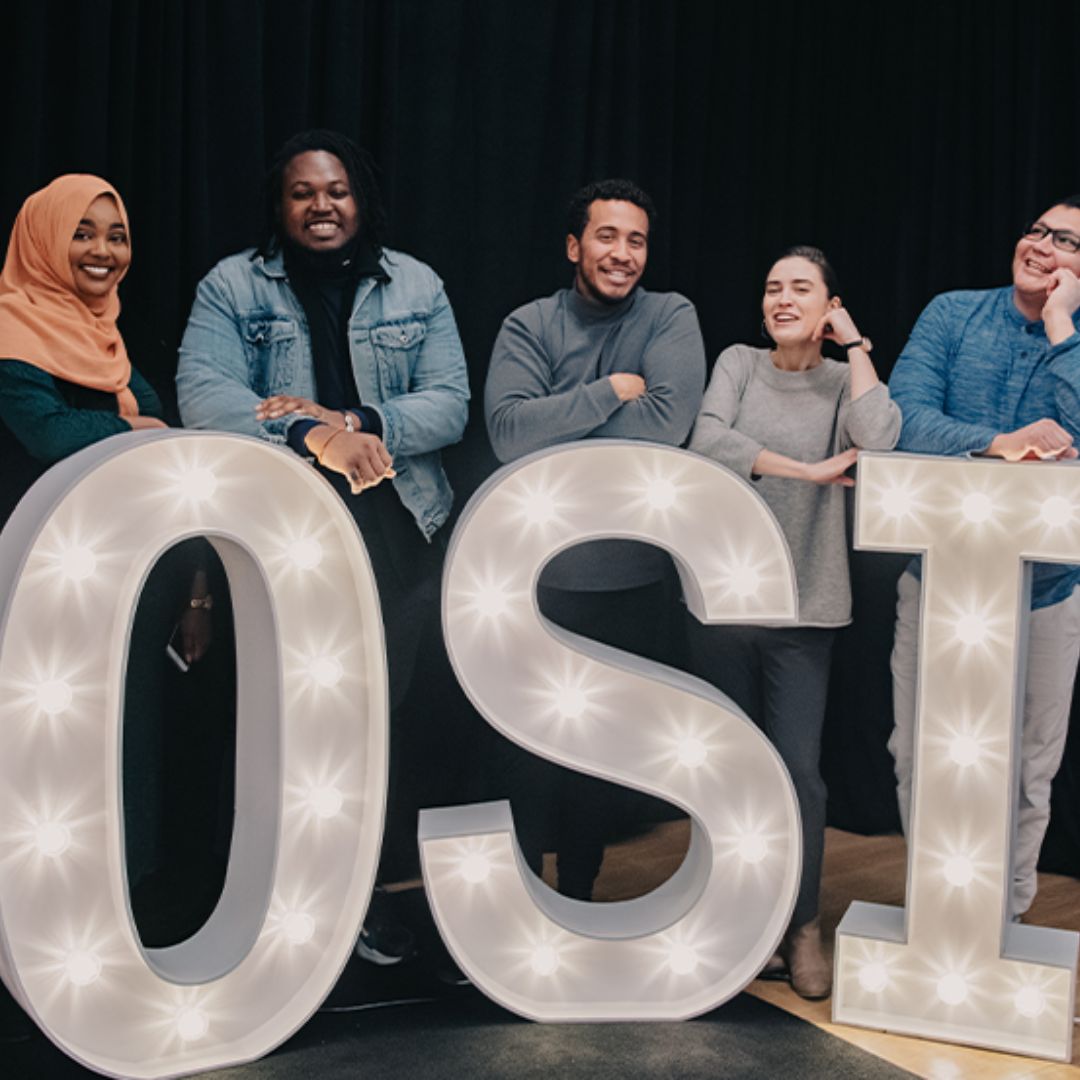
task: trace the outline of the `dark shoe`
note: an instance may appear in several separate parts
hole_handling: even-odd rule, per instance
[[[832,973],[823,948],[819,919],[815,918],[802,926],[788,930],[784,942],[784,951],[790,971],[792,988],[801,996],[809,1000],[820,1000],[830,996],[832,985]]]
[[[380,966],[395,965],[412,956],[415,951],[415,939],[411,931],[398,920],[392,912],[389,898],[385,891],[376,887],[361,931],[354,950],[357,957],[367,962]]]
[[[783,981],[789,978],[788,966],[782,954],[779,950],[772,955],[758,975],[759,979],[770,981]]]
[[[444,962],[438,965],[435,970],[437,980],[445,986],[457,988],[471,986],[470,980],[451,959],[447,958]]]

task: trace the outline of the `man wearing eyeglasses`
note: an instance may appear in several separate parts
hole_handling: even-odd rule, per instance
[[[936,297],[922,313],[889,379],[890,394],[904,413],[898,450],[943,455],[982,454],[1012,461],[1076,459],[1080,428],[1080,194],[1057,203],[1024,229],[1014,250],[1012,285],[993,290],[952,292]],[[1012,915],[1015,919],[1028,909],[1036,891],[1036,864],[1050,813],[1050,787],[1063,755],[1080,644],[1080,566],[1038,563],[1033,570],[1021,755],[1019,807],[1013,857]],[[895,760],[901,818],[907,833],[911,794],[920,594],[918,558],[899,579],[895,646],[892,655],[895,726],[888,745]]]

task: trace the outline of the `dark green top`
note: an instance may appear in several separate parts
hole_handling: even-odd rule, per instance
[[[26,362],[0,359],[0,419],[30,456],[44,465],[50,465],[85,447],[111,435],[131,431],[130,425],[118,415],[118,402],[115,394],[92,389],[62,380]],[[148,382],[133,368],[129,387],[136,399],[141,414],[163,419],[162,403]]]
[[[7,359],[0,361],[0,527],[4,523],[18,501],[48,466],[108,436],[132,430],[119,415],[116,394],[92,389],[56,378],[25,361]],[[133,368],[129,385],[142,414],[163,419],[161,402],[146,380]]]

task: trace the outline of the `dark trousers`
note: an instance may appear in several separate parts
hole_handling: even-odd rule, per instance
[[[380,884],[420,876],[416,819],[421,808],[468,800],[469,735],[481,725],[452,672],[441,632],[441,577],[445,546],[441,535],[425,540],[388,480],[353,497],[345,480],[336,473],[325,472],[356,522],[361,532],[377,584],[387,652],[390,715],[387,814],[377,879]]]
[[[802,819],[803,864],[800,888],[791,923],[795,928],[804,925],[818,914],[827,793],[820,771],[820,753],[834,630],[815,628],[772,628],[748,626],[704,626],[688,615],[688,640],[692,672],[730,696],[768,737],[779,752],[793,780]]]
[[[665,803],[548,762],[501,739],[495,753],[502,795],[511,801],[518,842],[531,869],[540,874],[544,849],[556,851],[559,892],[578,899],[588,899],[602,862],[605,844],[613,838],[631,806],[637,816],[647,817],[651,805],[656,818],[671,816]],[[537,590],[540,610],[547,619],[572,632],[646,658],[669,663],[668,617],[674,608],[669,582],[663,581],[636,588],[603,592],[572,591],[542,586]]]

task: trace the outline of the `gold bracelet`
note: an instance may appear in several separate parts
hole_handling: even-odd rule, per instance
[[[315,452],[315,456],[318,463],[322,466],[323,462],[322,457],[331,441],[336,437],[344,432],[345,428],[333,428],[332,433],[319,450]]]

